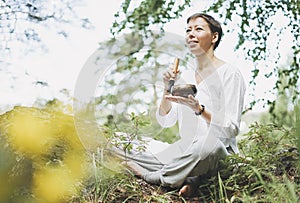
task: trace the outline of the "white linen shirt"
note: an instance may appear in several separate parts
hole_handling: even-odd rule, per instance
[[[197,85],[196,83],[194,70],[188,70],[182,73],[176,84],[195,84],[197,88],[197,93],[195,97],[199,100],[199,103],[205,105],[205,109],[213,115],[210,123],[207,123],[205,119],[201,116],[196,116],[194,111],[185,105],[179,104],[172,102],[172,107],[166,116],[161,116],[158,108],[156,114],[157,122],[163,127],[170,127],[174,125],[178,122],[180,140],[170,146],[168,149],[156,155],[158,159],[165,163],[169,162],[173,158],[177,156],[176,153],[183,153],[187,150],[191,144],[200,139],[203,145],[214,147],[214,143],[218,139],[223,143],[226,148],[230,146],[235,153],[239,153],[236,141],[236,137],[239,133],[239,129],[244,102],[244,96],[246,88],[243,77],[240,71],[231,64],[227,63],[220,67],[214,72]],[[207,156],[209,152],[205,154],[204,156]],[[205,140],[202,136],[206,136]]]

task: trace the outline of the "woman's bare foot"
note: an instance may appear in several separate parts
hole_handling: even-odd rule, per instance
[[[179,191],[179,196],[186,197],[192,197],[196,195],[197,193],[197,187],[195,185],[191,184],[185,184],[187,185],[183,185],[181,189]]]
[[[123,164],[123,165],[132,172],[135,176],[140,177],[141,177],[142,174],[141,173],[143,170],[139,165],[134,162],[130,161],[125,161],[121,163]]]

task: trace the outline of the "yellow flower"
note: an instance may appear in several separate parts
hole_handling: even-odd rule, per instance
[[[51,136],[52,132],[51,126],[44,120],[34,115],[29,113],[25,114],[17,111],[14,116],[9,118],[8,140],[11,145],[16,151],[30,156],[35,155],[39,155],[46,152],[50,147],[53,140]]]
[[[49,202],[54,203],[61,202],[66,199],[71,197],[71,196],[76,194],[76,186],[78,181],[73,178],[68,168],[63,166],[56,167],[46,167],[39,171],[36,171],[33,176],[33,193],[37,198],[43,202]]]

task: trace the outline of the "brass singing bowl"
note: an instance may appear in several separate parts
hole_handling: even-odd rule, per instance
[[[186,99],[189,95],[193,95],[195,98],[197,91],[197,89],[195,85],[191,84],[180,84],[178,85],[174,85],[171,90],[171,93],[173,96],[177,96],[186,97]]]

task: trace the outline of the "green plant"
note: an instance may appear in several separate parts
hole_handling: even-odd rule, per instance
[[[150,123],[143,117],[143,114],[139,115],[136,115],[136,114],[132,112],[129,116],[129,123],[125,122],[118,124],[112,120],[109,125],[104,126],[106,127],[105,133],[107,138],[108,145],[116,147],[118,148],[125,152],[125,154],[130,151],[135,147],[135,149],[141,151],[145,150],[145,146],[146,142],[142,139],[141,134],[141,130],[139,129],[146,126]]]

